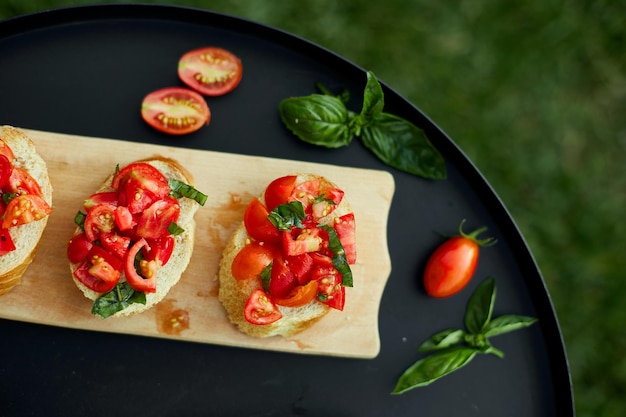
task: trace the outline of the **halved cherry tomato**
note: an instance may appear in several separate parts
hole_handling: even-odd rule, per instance
[[[173,87],[169,87],[152,92],[147,95],[142,102],[141,113],[143,120],[152,127],[162,132],[175,135],[181,135],[195,132],[205,125],[209,125],[211,114],[208,105],[202,96],[194,91],[186,88]]]
[[[279,231],[268,219],[269,212],[265,206],[258,198],[254,198],[247,207],[244,213],[244,224],[249,235],[255,240],[273,243],[277,243],[281,241],[281,235]]]
[[[278,298],[272,297],[272,300],[278,305],[286,307],[297,307],[302,306],[307,304],[314,299],[318,291],[318,281],[311,281],[305,285],[300,285],[296,287],[288,294],[283,298]]]
[[[428,260],[424,274],[424,284],[426,292],[432,297],[441,298],[452,296],[462,290],[469,282],[473,276],[478,262],[480,246],[487,246],[496,243],[493,238],[478,240],[478,235],[487,229],[482,227],[469,234],[465,234],[462,230],[463,221],[460,223],[458,235],[448,239],[435,250]]]
[[[347,214],[336,218],[333,225],[340,241],[344,249],[346,258],[349,264],[352,264],[356,263],[357,252],[356,251],[356,230],[354,213],[349,213]]]
[[[290,195],[292,194],[297,176],[290,175],[278,178],[272,181],[266,188],[264,195],[265,205],[270,212],[279,205],[288,203]]]
[[[125,259],[125,258],[132,240],[128,237],[122,236],[114,232],[104,233],[105,232],[99,234],[99,239],[102,246],[104,248],[116,256],[120,259]]]
[[[25,224],[42,219],[52,212],[51,208],[48,204],[42,197],[35,195],[27,195],[19,195],[10,201],[7,206],[2,224],[2,228],[8,228]]]
[[[8,229],[0,229],[0,256],[4,255],[10,252],[15,250],[16,248]]]
[[[140,276],[135,267],[135,259],[140,250],[144,247],[148,245],[146,240],[142,238],[131,247],[127,255],[124,270],[127,281],[132,288],[141,292],[156,292],[156,270],[143,267],[144,271],[150,271],[153,275],[146,277]],[[145,261],[149,266],[149,261]],[[154,260],[153,264],[150,266],[154,266]]]
[[[8,190],[13,193],[18,195],[33,194],[31,195],[42,196],[41,188],[35,179],[25,170],[21,168],[14,166],[11,173],[8,184]]]
[[[272,323],[278,320],[282,317],[282,314],[276,305],[271,300],[267,294],[262,289],[253,290],[244,307],[244,318],[252,324],[259,325],[264,325]]]
[[[72,237],[68,243],[67,252],[68,258],[71,263],[78,263],[85,259],[88,254],[92,248],[93,244],[86,236],[84,232]]]
[[[270,264],[279,253],[276,247],[268,243],[251,242],[241,249],[234,258],[231,267],[232,274],[235,279],[242,280],[251,279],[259,276],[264,269]]]
[[[174,198],[168,197],[164,199],[158,200],[144,210],[137,222],[136,234],[147,239],[157,239],[169,235],[168,227],[177,221],[181,210],[179,202]]]
[[[178,74],[180,79],[188,86],[202,94],[209,96],[217,96],[225,94],[233,90],[239,83],[242,77],[242,65],[240,60],[230,52],[224,49],[215,47],[207,47],[193,50],[186,53],[180,58],[178,66]]]
[[[275,258],[272,264],[271,275],[268,291],[272,297],[283,298],[298,285],[298,281],[294,273],[289,268],[281,256]]]
[[[107,233],[113,231],[115,224],[115,213],[116,207],[110,204],[104,203],[90,210],[87,214],[84,224],[84,230],[87,237],[92,242],[98,239],[100,233]]]
[[[114,176],[111,183],[111,187],[115,189],[119,189],[122,183],[129,178],[134,178],[138,180],[140,186],[144,189],[148,189],[156,195],[163,196],[167,195],[170,191],[167,179],[158,169],[146,162],[135,162],[127,165],[118,171]]]
[[[4,140],[0,139],[0,154],[6,156],[11,163],[12,163],[15,158],[14,154],[11,148]]]
[[[10,160],[4,155],[0,153],[0,187],[4,187],[9,181],[13,168]]]

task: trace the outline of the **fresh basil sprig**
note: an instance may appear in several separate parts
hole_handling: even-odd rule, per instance
[[[119,283],[110,291],[95,300],[92,306],[92,314],[98,315],[103,318],[106,318],[126,308],[133,303],[146,304],[146,297],[145,293],[134,290],[126,281],[122,283]]]
[[[346,105],[348,95],[345,91],[339,96],[332,96],[327,89],[321,87],[322,94],[314,94],[307,96],[286,98],[279,105],[279,110],[282,121],[289,130],[305,142],[330,148],[337,148],[349,145],[354,137],[360,137],[364,146],[372,151],[378,158],[391,167],[426,178],[435,179],[443,179],[447,177],[445,161],[442,156],[430,142],[422,130],[410,122],[398,116],[383,112],[384,98],[382,87],[372,72],[367,71],[367,82],[364,92],[362,109],[358,114],[349,110]]]
[[[490,343],[489,338],[529,326],[536,322],[536,318],[518,315],[504,315],[491,319],[496,296],[495,278],[491,277],[484,280],[475,291],[468,301],[464,318],[465,329],[449,329],[436,333],[420,345],[419,351],[432,353],[416,362],[401,375],[392,394],[400,394],[415,388],[425,386],[465,366],[478,354],[493,354],[501,358],[505,354]]]

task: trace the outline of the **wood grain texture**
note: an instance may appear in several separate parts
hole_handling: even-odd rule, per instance
[[[378,311],[383,292],[391,270],[391,264],[387,244],[387,221],[395,185],[389,172],[334,166],[307,162],[223,153],[29,130],[25,130],[35,143],[40,154],[47,163],[54,189],[53,208],[36,257],[24,276],[21,284],[0,298],[0,318],[80,329],[155,337],[256,349],[360,358],[374,358],[379,351]],[[332,311],[313,327],[293,337],[252,338],[241,333],[232,326],[217,298],[218,288],[217,274],[221,253],[231,233],[242,220],[244,209],[252,197],[261,193],[269,182],[279,176],[305,172],[324,175],[343,189],[356,215],[358,262],[353,267],[355,286],[348,289],[344,312]],[[206,204],[196,213],[197,231],[191,263],[178,284],[170,292],[163,302],[147,312],[129,317],[104,319],[91,315],[91,304],[73,284],[66,258],[66,245],[74,230],[73,218],[87,196],[95,191],[116,166],[155,155],[161,155],[176,159],[192,173],[197,188],[210,196]],[[188,315],[188,327],[172,328],[170,319],[181,313]]]

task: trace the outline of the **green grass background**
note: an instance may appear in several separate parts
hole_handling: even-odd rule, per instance
[[[264,23],[301,36],[328,48],[370,71],[423,110],[454,139],[487,178],[508,207],[534,253],[550,290],[563,331],[573,376],[577,416],[625,416],[626,360],[626,307],[626,276],[626,169],[626,3],[622,0],[529,0],[523,1],[465,0],[457,1],[403,0],[372,1],[368,0],[233,0],[229,1],[181,0],[175,4],[219,11]],[[95,1],[39,0],[3,0],[0,4],[0,18],[74,4],[87,4]]]

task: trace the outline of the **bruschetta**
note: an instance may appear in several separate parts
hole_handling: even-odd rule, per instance
[[[2,217],[0,228],[0,295],[4,295],[21,282],[21,278],[34,258],[40,241],[52,209],[52,188],[46,163],[38,153],[32,140],[22,131],[10,126],[0,126],[0,190],[2,197],[0,201],[0,213]]]
[[[222,254],[219,272],[219,298],[231,322],[242,332],[255,337],[290,336],[307,329],[332,309],[343,310],[346,296],[346,288],[354,285],[350,266],[356,262],[355,221],[354,214],[344,196],[344,191],[322,176],[312,174],[286,175],[272,181],[258,198],[252,199],[245,211],[243,221],[233,233]]]
[[[100,189],[86,199],[74,221],[78,226],[68,244],[67,251],[73,280],[86,297],[93,300],[92,314],[103,318],[129,315],[145,311],[160,302],[180,279],[190,260],[194,245],[195,223],[194,216],[200,205],[205,204],[206,196],[194,188],[192,175],[173,159],[157,156],[145,160],[134,162],[122,168],[118,168],[105,181]]]

